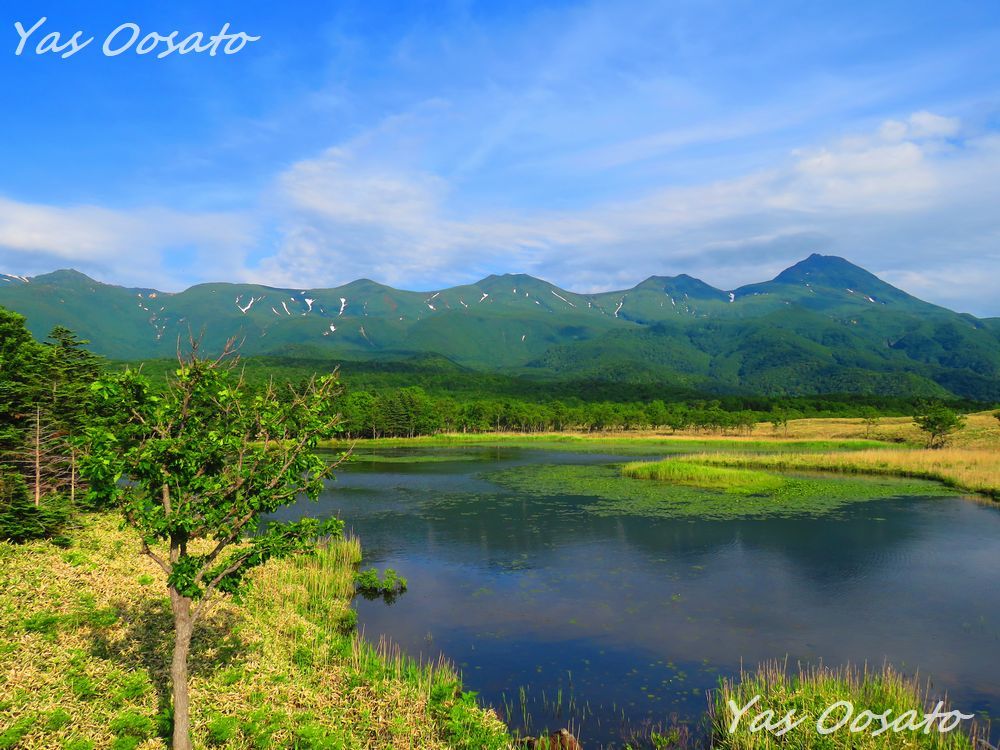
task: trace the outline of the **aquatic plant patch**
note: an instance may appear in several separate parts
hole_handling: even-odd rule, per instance
[[[831,514],[853,503],[897,497],[951,496],[956,494],[954,490],[926,481],[883,478],[823,477],[799,475],[780,476],[778,482],[770,482],[757,493],[728,492],[725,487],[706,488],[657,480],[639,480],[622,477],[620,465],[583,466],[573,465],[531,465],[484,473],[484,479],[513,491],[538,496],[573,496],[592,500],[581,506],[584,511],[602,516],[631,515],[667,518],[719,519]]]

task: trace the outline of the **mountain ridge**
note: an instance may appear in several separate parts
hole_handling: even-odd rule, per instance
[[[980,319],[924,302],[841,257],[812,254],[768,280],[724,291],[683,273],[673,276],[650,276],[629,289],[579,294],[527,274],[492,274],[474,283],[428,291],[399,290],[364,278],[336,287],[309,289],[226,282],[202,283],[179,292],[105,284],[69,268],[33,277],[0,274],[0,304],[25,315],[35,335],[44,336],[55,324],[66,325],[93,342],[93,349],[115,359],[134,360],[170,356],[189,334],[203,335],[206,349],[217,350],[230,335],[241,338],[245,354],[264,354],[305,347],[323,352],[332,360],[376,359],[404,355],[438,354],[473,369],[562,377],[583,374],[598,379],[692,384],[705,388],[748,388],[761,393],[843,391],[895,393],[902,389],[937,396],[954,395],[982,400],[1000,400],[1000,319]]]
[[[697,285],[717,293],[735,292],[764,284],[792,279],[794,273],[802,269],[809,273],[821,263],[825,268],[834,265],[839,266],[843,273],[859,272],[882,284],[888,285],[863,268],[839,256],[813,254],[781,271],[770,281],[754,282],[730,289],[716,287],[697,277],[681,272],[673,276],[656,274],[651,275],[630,288],[591,292],[576,292],[525,272],[507,272],[499,274],[491,274],[477,281],[450,287],[433,288],[428,290],[410,290],[398,289],[366,277],[359,278],[338,286],[328,287],[314,287],[307,290],[302,290],[300,286],[281,286],[257,282],[232,282],[223,280],[197,283],[178,291],[161,290],[154,287],[132,287],[97,280],[73,268],[62,268],[34,276],[29,276],[0,272],[0,282],[16,280],[26,282],[74,280],[103,286],[129,290],[146,290],[163,295],[177,295],[201,286],[223,285],[260,287],[277,291],[332,291],[359,284],[368,284],[388,289],[416,294],[432,294],[462,287],[476,287],[508,280],[515,281],[521,279],[541,283],[577,296],[590,296],[632,291],[652,282],[693,282]]]

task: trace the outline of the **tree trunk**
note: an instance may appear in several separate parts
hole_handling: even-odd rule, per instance
[[[175,589],[171,587],[170,592],[175,631],[175,641],[171,669],[171,679],[173,702],[173,750],[191,750],[189,690],[188,681],[188,658],[193,628],[191,599],[182,595]]]
[[[40,421],[40,407],[36,407],[36,413],[34,463],[35,482],[34,493],[34,503],[37,508],[40,504],[41,486],[41,444]]]

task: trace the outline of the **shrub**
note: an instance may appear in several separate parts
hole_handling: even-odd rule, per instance
[[[336,624],[336,628],[338,632],[345,635],[353,632],[357,626],[357,612],[353,609],[346,609],[338,618]]]
[[[358,572],[355,576],[356,591],[366,598],[383,598],[390,602],[407,590],[407,580],[397,574],[395,570],[387,567],[381,579],[378,572],[374,567]]]
[[[29,496],[24,480],[19,474],[0,471],[0,540],[22,543],[34,539],[58,537],[63,529],[67,527],[72,517],[72,508],[68,500],[61,496],[53,495],[43,497],[37,507]]]
[[[921,430],[928,435],[928,448],[940,448],[944,446],[950,434],[962,428],[965,424],[965,417],[959,413],[942,405],[932,405],[914,417],[914,421]]]

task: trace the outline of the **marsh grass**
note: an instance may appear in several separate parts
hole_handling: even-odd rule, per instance
[[[861,475],[884,475],[937,481],[956,489],[985,495],[1000,500],[1000,450],[987,448],[956,448],[934,450],[922,449],[895,451],[869,451],[755,454],[745,453],[707,453],[686,457],[685,461],[705,466],[744,469],[765,469],[777,471],[822,471]]]
[[[629,432],[587,433],[565,432],[541,433],[448,433],[410,438],[363,439],[351,442],[335,441],[327,443],[326,447],[344,448],[355,444],[358,448],[477,445],[546,448],[589,451],[617,448],[641,451],[688,452],[700,450],[781,451],[809,451],[872,450],[923,446],[926,439],[910,417],[884,417],[872,428],[859,418],[812,418],[790,420],[786,428],[776,432],[767,428],[766,424],[751,437],[735,435],[715,435],[695,430],[670,433],[649,430]],[[1000,424],[991,410],[967,415],[966,426],[948,438],[950,447],[1000,450]]]
[[[847,667],[836,669],[819,666],[801,667],[792,672],[782,662],[771,662],[731,680],[724,680],[714,695],[710,711],[713,747],[719,750],[933,750],[970,750],[980,747],[979,739],[986,737],[985,729],[965,720],[950,733],[912,731],[886,732],[874,737],[872,730],[882,726],[876,719],[868,732],[851,733],[848,727],[826,735],[817,732],[817,721],[826,709],[841,701],[850,701],[854,707],[854,718],[866,709],[878,714],[891,709],[887,721],[891,722],[911,710],[921,717],[935,707],[938,699],[918,678],[905,676],[887,665],[877,669]],[[753,717],[765,710],[771,710],[778,719],[793,710],[797,718],[806,718],[802,725],[781,736],[766,730],[752,732],[749,727]],[[735,732],[728,732],[734,716],[727,703],[733,700],[738,707],[746,706],[756,696],[762,696],[740,721]],[[847,709],[837,709],[829,723],[835,725]],[[946,705],[944,711],[952,710]]]
[[[337,748],[483,748],[495,750],[508,747],[511,740],[500,720],[463,691],[456,671],[446,663],[420,664],[385,642],[370,644],[354,632],[354,611],[350,605],[360,548],[357,540],[331,540],[314,555],[270,563],[254,572],[253,585],[241,607],[226,599],[213,606],[195,634],[192,663],[192,699],[195,747],[332,749]],[[67,551],[43,540],[20,545],[0,543],[0,745],[21,750],[111,748],[149,750],[167,748],[167,667],[171,643],[171,618],[162,572],[138,553],[138,541],[110,515],[85,516]]]
[[[787,485],[787,480],[778,475],[749,469],[740,469],[694,464],[679,460],[668,460],[656,462],[633,462],[625,464],[621,470],[622,475],[629,478],[665,481],[671,483],[744,495],[773,493]]]
[[[352,447],[359,453],[380,448],[491,447],[529,448],[591,452],[675,453],[730,449],[736,446],[745,451],[820,451],[831,450],[890,449],[898,447],[892,444],[859,437],[848,439],[819,439],[800,437],[749,438],[744,436],[707,437],[702,433],[682,433],[671,435],[659,433],[642,432],[638,433],[469,433],[447,433],[409,438],[360,439],[352,442],[329,441],[322,444],[325,449],[342,450]]]

